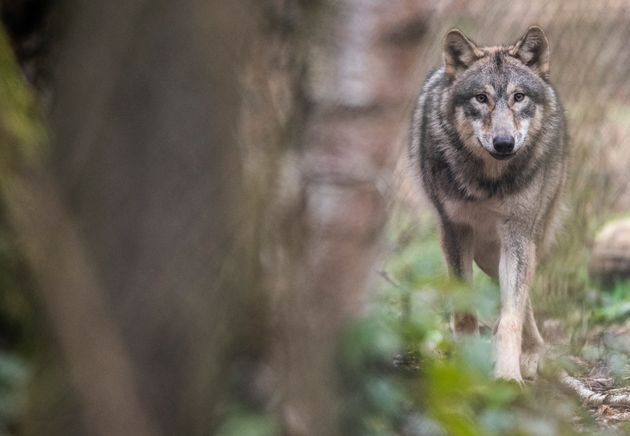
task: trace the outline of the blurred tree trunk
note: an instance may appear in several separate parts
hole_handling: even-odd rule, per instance
[[[277,113],[276,125],[281,126],[278,140],[285,146],[281,150],[279,204],[270,221],[270,234],[277,237],[268,256],[273,257],[274,321],[276,339],[273,360],[280,396],[280,412],[288,435],[327,435],[348,434],[354,429],[342,429],[344,403],[335,363],[341,330],[361,309],[366,289],[373,275],[372,268],[380,246],[380,239],[386,218],[392,171],[405,143],[406,109],[418,89],[416,48],[426,28],[427,11],[422,2],[410,0],[300,1],[270,1],[269,17],[273,30],[268,36],[276,48],[265,55],[268,59],[266,83]]]
[[[57,390],[40,397],[28,429],[30,434],[191,435],[212,433],[234,367],[240,378],[250,377],[234,359],[266,349],[266,296],[259,293],[258,258],[266,264],[274,337],[271,356],[276,392],[268,391],[271,406],[277,405],[286,435],[348,435],[341,427],[343,408],[335,363],[340,330],[360,311],[387,213],[389,183],[393,166],[400,154],[407,107],[417,88],[415,48],[425,29],[426,12],[416,0],[365,0],[329,1],[271,0],[265,3],[264,29],[248,71],[249,84],[266,86],[246,95],[241,119],[245,142],[239,148],[235,136],[239,99],[237,73],[243,38],[253,27],[240,2],[189,0],[148,4],[139,0],[101,2],[67,1],[61,36],[44,65],[51,65],[53,147],[46,163],[22,167],[3,189],[18,237],[32,268],[62,352],[43,374],[55,374]],[[239,150],[247,151],[243,172]],[[64,382],[72,386],[74,395],[68,396]]]
[[[216,418],[213,414],[224,386],[231,350],[245,328],[257,329],[246,307],[257,296],[249,282],[250,264],[239,230],[245,213],[239,152],[235,132],[240,97],[238,90],[239,53],[251,28],[250,12],[241,2],[190,0],[150,3],[138,0],[86,1],[65,2],[62,38],[56,42],[51,84],[53,96],[49,125],[54,139],[47,162],[23,167],[3,189],[18,237],[32,269],[61,351],[44,364],[49,379],[54,374],[57,392],[36,387],[38,407],[30,417],[27,433],[39,435],[95,434],[105,436],[186,435],[209,434]],[[68,395],[67,382],[73,387],[74,395]],[[51,372],[62,362],[62,371]]]

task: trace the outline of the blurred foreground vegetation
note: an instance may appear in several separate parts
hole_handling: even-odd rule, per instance
[[[385,256],[374,272],[374,288],[367,313],[345,329],[338,353],[341,382],[349,396],[340,400],[346,435],[569,435],[577,432],[623,434],[630,429],[622,426],[603,427],[556,382],[559,367],[584,376],[594,369],[603,371],[618,382],[627,384],[629,343],[626,321],[630,313],[630,283],[618,283],[611,289],[604,289],[590,280],[587,270],[590,243],[598,227],[609,218],[624,212],[611,206],[621,185],[604,162],[594,159],[606,144],[617,143],[630,123],[630,111],[625,101],[604,104],[611,90],[604,90],[596,105],[591,98],[600,83],[587,77],[594,85],[589,88],[580,83],[565,81],[569,117],[574,127],[575,161],[567,226],[554,257],[543,264],[532,297],[540,322],[556,328],[546,367],[539,381],[522,387],[492,380],[492,331],[498,310],[498,286],[476,269],[473,289],[448,280],[432,215],[426,207],[404,207],[394,202],[385,239]],[[38,341],[44,322],[30,294],[30,280],[0,206],[0,434],[19,434],[20,422],[29,418],[24,412],[35,391],[31,383],[36,364],[45,352]],[[4,38],[0,38],[0,183],[5,183],[9,168],[24,155],[28,157],[42,152],[35,147],[46,142],[31,96]],[[279,434],[281,426],[259,401],[235,395],[220,405],[221,424],[216,434],[222,436],[268,436]],[[471,10],[455,7],[449,12],[437,12],[429,33],[457,24],[473,35],[485,28],[483,20],[492,21],[505,13],[508,6],[497,6],[494,14],[487,14],[482,2],[475,2]],[[484,326],[479,337],[454,339],[447,324],[450,311],[471,308],[479,314]],[[572,38],[555,37],[561,45],[576,40],[583,42],[595,52],[601,44],[581,40],[577,23],[565,29]],[[435,38],[428,39],[423,55],[427,60],[427,70],[437,58]],[[567,78],[572,67],[567,58],[565,67],[560,64],[560,78]],[[508,14],[512,22],[523,20],[517,7]],[[600,35],[609,30],[591,22],[593,34]],[[623,36],[621,26],[612,29]],[[625,41],[617,34],[614,43]],[[235,379],[234,385],[249,383]],[[620,334],[607,335],[616,328]],[[507,19],[501,26],[510,27]]]
[[[521,388],[513,384],[493,381],[491,333],[498,308],[498,287],[479,270],[475,271],[474,290],[448,280],[432,217],[427,215],[418,220],[412,215],[399,213],[391,222],[388,240],[393,252],[379,270],[379,288],[366,316],[354,322],[345,333],[340,352],[343,381],[354,395],[342,401],[348,434],[373,435],[572,435],[579,431],[584,434],[624,434],[630,427],[604,430],[554,378],[555,370],[560,366],[576,370],[561,354],[550,352],[557,359],[548,363],[543,379]],[[33,308],[23,281],[16,252],[5,230],[2,235],[0,259],[2,285],[0,307],[1,344],[0,361],[0,434],[9,434],[22,417],[29,390],[29,374],[36,354],[33,349]],[[575,332],[571,340],[573,347],[561,346],[563,352],[571,351],[596,365],[605,359],[621,379],[627,374],[630,347],[611,353],[586,341],[589,333],[610,324],[625,321],[630,313],[630,283],[619,283],[611,290],[602,293],[592,288],[593,297],[587,310],[582,304],[567,302],[565,322],[578,319],[583,323],[577,330],[564,323],[566,330]],[[225,418],[218,434],[222,436],[271,436],[279,433],[277,424],[259,408],[237,400],[225,406]],[[474,308],[482,320],[482,334],[475,338],[454,339],[448,325],[448,314],[454,308]],[[575,312],[583,315],[576,318],[570,315]]]

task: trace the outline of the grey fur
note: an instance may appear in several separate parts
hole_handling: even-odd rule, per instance
[[[556,92],[549,82],[549,52],[547,40],[541,28],[533,26],[514,45],[499,47],[479,47],[457,30],[450,31],[444,41],[444,65],[429,74],[414,110],[411,131],[410,151],[414,171],[421,175],[423,185],[439,216],[443,249],[451,275],[471,281],[473,258],[483,271],[499,280],[501,288],[501,312],[495,335],[496,353],[495,373],[497,377],[522,381],[522,374],[534,378],[544,345],[534,319],[529,297],[529,291],[537,261],[548,251],[559,228],[563,212],[562,195],[567,173],[568,150],[563,109]],[[513,152],[507,155],[497,154],[497,139],[513,138]]]

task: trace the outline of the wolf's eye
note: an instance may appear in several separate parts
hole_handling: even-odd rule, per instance
[[[488,98],[486,94],[479,94],[475,96],[476,100],[480,103],[486,103],[488,100]]]
[[[525,97],[526,96],[522,93],[515,93],[514,96],[514,101],[517,102],[522,102]]]

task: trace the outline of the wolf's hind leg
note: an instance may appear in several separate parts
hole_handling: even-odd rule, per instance
[[[544,341],[538,329],[535,319],[530,297],[528,299],[523,329],[523,336],[521,360],[521,370],[523,378],[533,380],[537,377],[540,361],[544,352]]]
[[[468,311],[455,311],[451,316],[451,328],[456,335],[479,335],[479,323],[477,318],[475,314]]]
[[[450,276],[470,284],[472,281],[473,237],[472,229],[464,225],[460,225],[444,220],[441,229],[441,240],[442,246]],[[478,321],[475,314],[470,311],[456,311],[451,318],[451,327],[456,335],[461,334],[478,334],[479,328]]]

